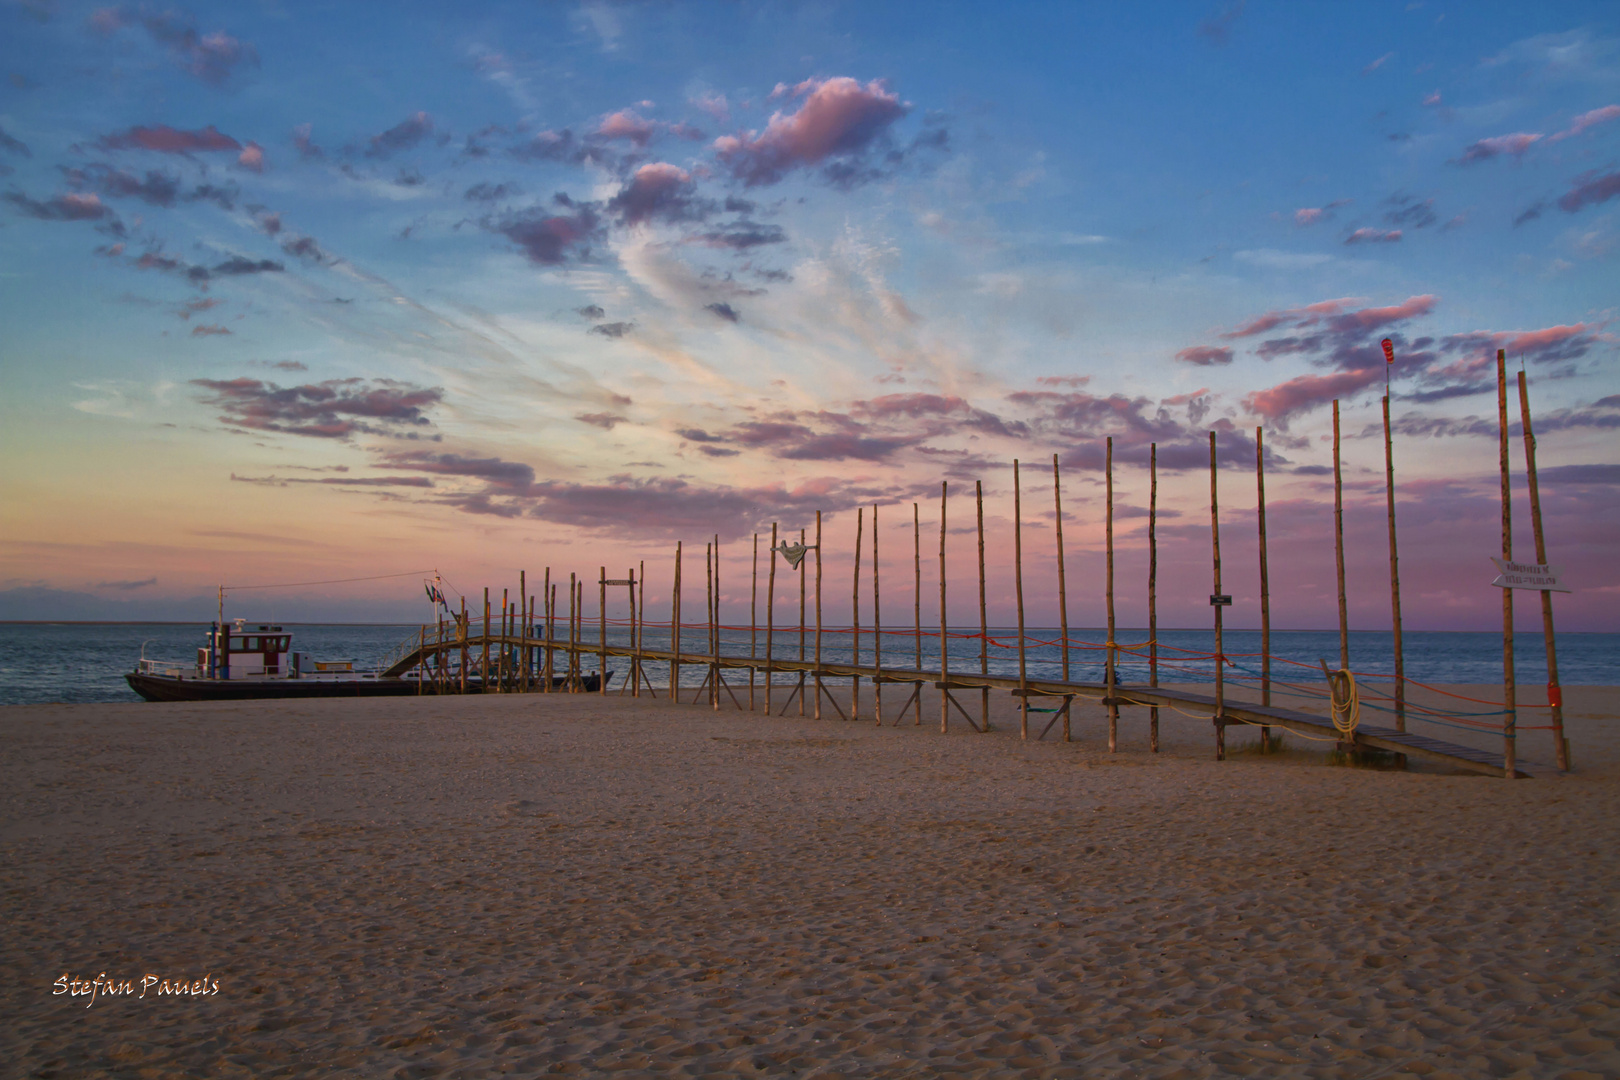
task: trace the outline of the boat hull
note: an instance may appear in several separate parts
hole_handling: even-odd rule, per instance
[[[369,678],[346,680],[287,679],[263,680],[176,679],[130,672],[125,677],[132,690],[148,701],[214,701],[340,697],[369,697],[414,695],[419,691],[416,680]]]
[[[288,679],[243,680],[177,679],[131,672],[124,677],[132,689],[146,701],[161,702],[399,696],[436,693],[432,683],[420,687],[417,680],[366,677],[346,680]],[[593,674],[580,679],[580,691],[588,693],[600,691],[598,675]],[[477,679],[469,683],[469,693],[481,693]],[[563,689],[564,677],[553,678],[554,689]]]

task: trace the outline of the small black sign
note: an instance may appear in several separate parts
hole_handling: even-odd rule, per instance
[[[1233,602],[1231,595],[1215,594],[1210,595],[1210,602],[1211,606],[1231,606]]]

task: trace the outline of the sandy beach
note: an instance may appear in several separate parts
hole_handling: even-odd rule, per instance
[[[0,1058],[25,1077],[628,1075],[854,1077],[1600,1077],[1620,1075],[1616,824],[1620,819],[1620,689],[1566,688],[1576,773],[1514,782],[1465,774],[1330,767],[1316,745],[1214,761],[1209,722],[1165,711],[1162,753],[1147,754],[1143,711],[1126,712],[1119,753],[1107,753],[1099,709],[1077,708],[1075,742],[1018,742],[1014,708],[999,694],[996,733],[938,732],[938,704],[925,703],[922,727],[787,718],[621,698],[545,695],[208,705],[29,706],[1,709],[5,931],[0,953]],[[133,994],[59,992],[103,974]],[[1546,732],[1528,732],[1521,754],[1550,762]],[[161,994],[148,975],[201,993]]]

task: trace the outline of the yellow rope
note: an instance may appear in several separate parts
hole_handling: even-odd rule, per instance
[[[1359,722],[1359,698],[1353,673],[1346,668],[1328,673],[1333,726],[1345,737],[1352,737]]]

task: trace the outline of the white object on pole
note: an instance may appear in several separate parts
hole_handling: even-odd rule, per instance
[[[1572,588],[1561,582],[1559,568],[1553,564],[1537,564],[1508,561],[1493,556],[1491,560],[1497,567],[1500,573],[1491,583],[1494,587],[1527,589],[1541,591],[1573,592]]]

